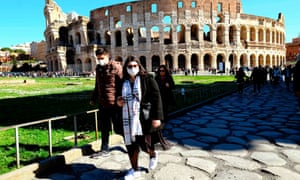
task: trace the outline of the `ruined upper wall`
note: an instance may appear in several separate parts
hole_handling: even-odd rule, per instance
[[[198,14],[199,10],[203,12],[205,17],[211,17],[213,13],[227,13],[231,17],[235,18],[237,13],[242,13],[242,4],[240,0],[183,0],[179,1],[173,0],[141,0],[143,1],[138,1],[119,4],[105,7],[101,7],[93,10],[90,13],[90,17],[91,21],[96,20],[103,20],[101,21],[109,20],[109,17],[113,17],[117,18],[124,14],[125,17],[129,17],[133,14],[141,15],[140,18],[145,16],[145,13],[149,13],[153,16],[159,16],[158,12],[162,12],[166,15],[170,15],[175,12],[176,12],[178,16],[185,16],[187,11],[193,14]],[[157,4],[157,13],[151,13],[152,9],[152,4]],[[127,13],[127,6],[131,6],[131,11]],[[178,2],[181,2],[182,8],[178,8]],[[110,12],[106,15],[105,12]],[[221,12],[220,9],[220,3],[221,5]],[[150,19],[153,20],[153,18]]]

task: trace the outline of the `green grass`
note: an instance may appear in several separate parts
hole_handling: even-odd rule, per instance
[[[63,115],[73,114],[98,108],[96,106],[89,106],[89,100],[95,83],[94,78],[7,78],[0,77],[0,127],[35,121]],[[176,105],[171,109],[176,110],[196,103],[231,90],[235,88],[234,80],[234,76],[173,76],[176,86],[174,91],[176,99]],[[19,129],[20,144],[21,164],[23,166],[49,157],[48,148],[47,124],[37,125]],[[69,138],[73,136],[73,118],[68,118],[67,120],[54,122],[52,126],[53,130],[53,148],[54,154],[60,153],[74,147],[74,139]],[[15,153],[15,139],[14,130],[0,131],[0,174],[11,171],[16,168]],[[78,131],[82,133],[85,138],[79,140],[79,145],[83,145],[95,140],[93,115],[83,115],[77,117],[78,121]],[[181,88],[185,88],[185,99],[180,94]]]

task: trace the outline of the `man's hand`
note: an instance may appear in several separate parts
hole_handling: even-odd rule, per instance
[[[161,120],[152,120],[152,126],[153,128],[157,128],[161,126]]]

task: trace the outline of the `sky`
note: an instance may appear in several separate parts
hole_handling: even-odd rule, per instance
[[[43,12],[45,4],[45,0],[2,0],[0,14],[0,48],[13,46],[19,44],[35,42],[38,42],[45,39],[43,34],[46,27],[45,22],[45,18]],[[300,22],[299,24],[300,14],[299,10],[300,0],[242,0],[243,13],[267,17],[273,19],[277,19],[280,12],[285,16],[286,42],[291,42],[292,40],[300,35]],[[133,0],[54,0],[62,9],[66,13],[75,12],[80,15],[89,17],[90,10],[98,8],[121,3],[135,1]]]

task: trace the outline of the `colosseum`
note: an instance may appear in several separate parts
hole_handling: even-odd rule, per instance
[[[283,14],[279,13],[277,19],[247,14],[243,14],[241,0],[140,0],[96,8],[90,11],[90,17],[81,16],[73,12],[66,14],[54,0],[46,0],[44,11],[46,22],[46,28],[44,33],[47,44],[47,53],[46,57],[49,71],[56,72],[88,73],[94,71],[96,64],[95,50],[100,47],[104,47],[110,50],[112,58],[123,62],[129,56],[134,56],[140,59],[142,63],[148,71],[153,71],[161,64],[166,64],[170,69],[179,71],[195,69],[199,71],[207,71],[213,69],[220,72],[228,72],[231,68],[246,67],[251,68],[259,65],[266,66],[277,66],[285,64],[285,27]]]

